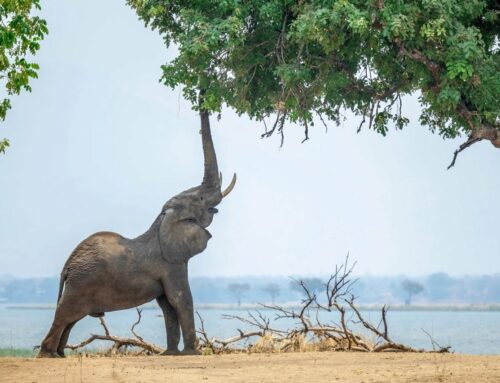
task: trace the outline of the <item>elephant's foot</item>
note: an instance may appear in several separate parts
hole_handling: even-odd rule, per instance
[[[60,358],[66,358],[66,356],[64,352],[65,351],[58,351],[57,354],[58,354]]]
[[[42,350],[42,349],[38,352],[37,358],[61,358],[62,356],[56,352],[46,350]]]
[[[199,351],[193,348],[185,348],[181,353],[180,351],[180,355],[200,355],[203,354]]]
[[[166,350],[159,355],[165,355],[163,356],[168,355],[166,356],[171,355],[179,355],[181,354],[179,350],[177,349],[168,349]]]

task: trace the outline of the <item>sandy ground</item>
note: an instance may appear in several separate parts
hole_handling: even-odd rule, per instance
[[[341,382],[385,383],[390,382],[465,382],[470,383],[491,382],[500,383],[500,356],[479,356],[431,354],[371,354],[351,353],[309,352],[305,353],[273,354],[247,354],[214,356],[164,357],[74,357],[63,359],[38,359],[0,358],[0,382],[181,382]]]

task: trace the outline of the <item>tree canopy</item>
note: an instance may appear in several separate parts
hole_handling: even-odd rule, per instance
[[[410,120],[401,113],[402,95],[418,93],[421,106],[420,123],[445,138],[454,138],[463,134],[469,137],[460,150],[485,138],[500,149],[500,4],[496,0],[219,0],[127,0],[147,25],[159,31],[167,45],[176,44],[178,55],[163,67],[162,82],[171,87],[182,86],[185,97],[197,108],[197,92],[201,87],[205,92],[203,107],[217,113],[224,104],[257,120],[273,116],[275,122],[264,135],[269,136],[276,132],[283,136],[285,121],[298,122],[304,126],[306,141],[315,115],[338,123],[344,110],[350,110],[362,120],[359,129],[366,126],[385,136],[390,126],[402,129]]]
[[[0,73],[1,85],[5,87],[5,95],[0,102],[0,120],[4,122],[7,112],[11,107],[10,96],[19,94],[22,90],[31,91],[29,83],[32,78],[37,78],[38,64],[29,61],[29,56],[35,54],[40,48],[40,42],[48,32],[46,21],[31,14],[36,10],[40,10],[40,0],[0,0]],[[1,139],[0,144],[0,153],[4,153],[9,144],[8,139]]]

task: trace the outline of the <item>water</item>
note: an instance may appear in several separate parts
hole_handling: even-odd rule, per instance
[[[453,351],[460,353],[477,354],[500,354],[500,312],[478,311],[394,311],[388,313],[389,334],[394,341],[418,348],[432,348],[429,338],[421,329],[427,330],[441,346],[451,345]],[[54,311],[50,309],[7,309],[7,305],[0,304],[0,348],[18,348],[29,349],[40,343],[51,325]],[[200,309],[199,312],[204,320],[207,333],[212,337],[224,338],[237,334],[237,328],[245,330],[250,328],[236,320],[222,319],[223,314],[246,316],[246,310],[216,309]],[[136,331],[146,340],[164,347],[166,343],[164,321],[159,309],[148,309],[143,311],[141,323],[136,327]],[[131,337],[130,328],[137,318],[136,310],[125,310],[106,314],[106,322],[112,335]],[[102,334],[103,330],[97,318],[87,317],[76,324],[71,333],[70,343],[78,343],[93,333]],[[377,325],[379,318],[378,312],[361,312],[367,318]],[[291,326],[293,322],[277,322],[276,327],[282,328]],[[274,319],[273,312],[263,310],[263,314]],[[197,328],[199,323],[197,318]]]

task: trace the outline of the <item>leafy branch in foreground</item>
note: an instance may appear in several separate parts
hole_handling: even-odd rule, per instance
[[[38,64],[29,61],[28,57],[35,54],[40,48],[40,42],[48,32],[46,21],[37,16],[31,15],[35,11],[41,9],[39,0],[1,0],[0,5],[0,77],[1,85],[5,87],[6,94],[0,102],[0,121],[4,121],[7,113],[11,106],[9,96],[20,94],[21,90],[32,91],[29,83],[31,79],[37,78]],[[8,139],[0,139],[0,153],[4,153],[9,144]]]

